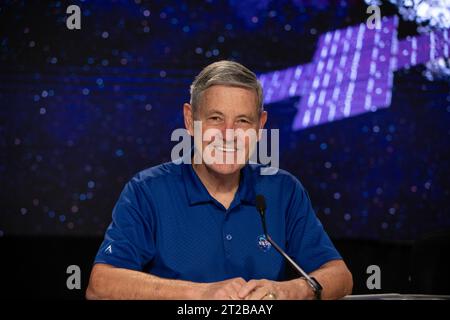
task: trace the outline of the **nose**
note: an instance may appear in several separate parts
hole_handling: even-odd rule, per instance
[[[220,129],[222,136],[224,141],[234,141],[234,135],[235,125],[234,121],[226,120]],[[229,133],[227,134],[227,129]]]

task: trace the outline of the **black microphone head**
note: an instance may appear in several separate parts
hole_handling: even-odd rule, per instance
[[[266,203],[264,195],[258,194],[255,199],[256,205],[257,210],[261,213],[264,213],[266,209]]]

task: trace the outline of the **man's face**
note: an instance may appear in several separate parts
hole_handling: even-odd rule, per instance
[[[203,157],[202,162],[208,169],[220,174],[227,175],[235,173],[243,167],[249,158],[251,149],[255,145],[257,138],[259,129],[264,127],[267,117],[266,111],[259,115],[257,107],[257,96],[254,90],[245,88],[220,85],[215,85],[202,92],[199,104],[194,114],[192,114],[192,108],[189,104],[185,104],[184,109],[184,113],[186,126],[192,135],[194,134],[194,125],[193,120],[197,121],[201,121],[201,133],[202,137],[196,139],[196,148],[197,152],[201,150]]]

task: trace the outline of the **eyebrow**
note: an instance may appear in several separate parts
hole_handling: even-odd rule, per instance
[[[220,111],[215,109],[214,109],[207,111],[207,116],[209,116],[213,114],[218,114],[222,116],[224,116],[223,112]],[[252,120],[253,120],[256,118],[252,115],[240,114],[235,117],[237,118],[246,118]]]
[[[214,109],[210,110],[206,113],[209,115],[216,113],[217,114],[224,115],[222,112]]]

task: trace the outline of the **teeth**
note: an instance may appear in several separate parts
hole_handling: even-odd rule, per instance
[[[217,145],[216,149],[222,152],[234,152],[237,150],[234,148],[226,148],[218,146]]]

